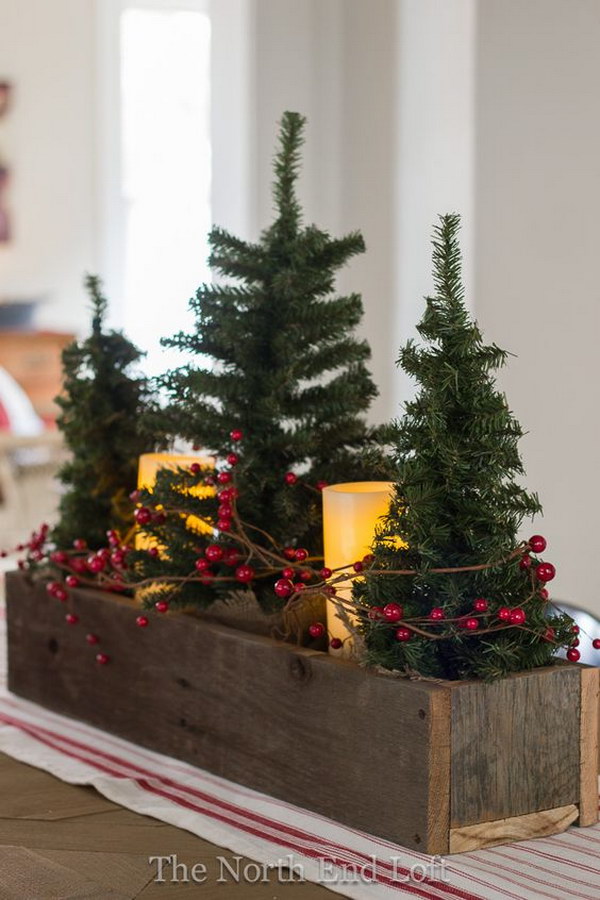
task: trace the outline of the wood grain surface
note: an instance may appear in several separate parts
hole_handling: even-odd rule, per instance
[[[580,666],[561,665],[518,674],[490,684],[478,682],[456,683],[452,690],[452,797],[451,828],[499,820],[578,803],[580,798]]]
[[[578,808],[574,803],[566,806],[515,817],[506,818],[501,820],[456,828],[452,828],[450,834],[450,853],[462,853],[513,842],[538,838],[560,833],[577,820],[579,813]]]
[[[581,678],[580,761],[580,812],[578,824],[584,826],[595,824],[598,820],[598,740],[599,718],[599,669],[590,667],[582,667],[580,671]]]

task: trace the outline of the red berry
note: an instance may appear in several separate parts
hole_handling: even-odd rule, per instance
[[[395,638],[397,641],[404,642],[408,641],[412,636],[412,632],[408,628],[404,627],[399,627],[395,632]]]
[[[201,465],[197,462],[193,462],[190,467],[190,470],[192,474],[196,475],[200,473],[202,469]]]
[[[363,562],[361,561],[357,561],[353,563],[353,568],[355,572],[359,572],[363,571],[364,567]]]
[[[531,551],[537,554],[541,553],[545,550],[547,546],[547,542],[544,536],[540,535],[533,535],[529,540],[529,544]]]
[[[233,508],[231,504],[227,502],[219,504],[217,511],[218,518],[225,519],[231,518],[233,514]]]
[[[294,548],[292,547],[287,547],[283,549],[283,554],[287,559],[291,560],[295,560],[296,556],[295,557],[296,552]]]
[[[321,622],[317,622],[311,624],[308,629],[309,634],[312,638],[317,639],[323,636],[325,632],[325,627]]]
[[[287,567],[282,570],[282,577],[287,579],[291,579],[293,578],[295,574],[295,570],[291,567]]]
[[[68,575],[65,580],[66,585],[71,588],[75,588],[79,586],[80,582],[78,577],[74,575]]]
[[[541,588],[538,590],[538,594],[541,600],[546,601],[549,599],[549,593],[547,589],[545,588]]]
[[[93,645],[98,644],[99,642],[99,638],[96,634],[92,633],[88,633],[86,636],[86,640],[88,644]]]
[[[329,596],[333,596],[337,594],[337,590],[335,586],[331,585],[328,584],[323,587],[323,593],[324,593]]]
[[[229,502],[232,498],[232,488],[226,488],[218,491],[217,496],[220,502]]]
[[[578,662],[581,656],[579,649],[572,648],[572,649],[567,650],[566,656],[568,660],[572,662]]]
[[[511,609],[505,606],[499,609],[497,615],[500,620],[505,621],[511,621]]]
[[[331,569],[327,567],[324,567],[320,569],[319,574],[322,579],[325,580],[331,577],[332,573],[333,574]]]
[[[375,558],[374,554],[370,553],[364,556],[362,561],[365,565],[369,565],[373,563],[375,559]]]
[[[107,654],[103,653],[98,653],[96,656],[96,662],[100,665],[105,665],[109,662],[110,658]]]
[[[152,513],[150,509],[146,507],[142,506],[135,510],[134,515],[135,520],[138,525],[145,525],[149,523],[152,519]]]
[[[210,561],[205,558],[197,558],[194,564],[197,571],[202,572],[207,571],[210,567]]]
[[[71,560],[71,568],[78,573],[83,574],[87,572],[87,566],[85,560],[79,557],[77,557]]]
[[[236,568],[235,572],[235,576],[238,581],[242,583],[248,583],[252,581],[255,576],[255,570],[249,565],[244,564]]]
[[[519,564],[519,569],[526,570],[530,568],[532,563],[531,557],[527,554],[524,554],[521,558]]]
[[[339,638],[335,637],[330,640],[330,647],[335,650],[340,649],[343,645],[343,641]]]
[[[575,634],[579,634],[580,633],[580,629],[578,625],[574,624],[571,628],[571,632]]]
[[[78,623],[79,619],[78,615],[77,615],[73,613],[67,613],[65,617],[66,622],[71,625],[76,624]]]
[[[229,465],[233,466],[237,465],[239,461],[239,457],[237,453],[232,452],[228,454],[226,458]]]
[[[211,544],[206,547],[205,554],[206,558],[212,562],[217,562],[221,561],[224,555],[224,549],[219,545],[215,544]]]
[[[98,573],[103,571],[106,567],[106,562],[102,557],[98,556],[89,556],[86,561],[88,569],[93,573]]]
[[[570,646],[573,647],[578,647],[580,644],[579,638],[575,638],[571,643]]]
[[[225,552],[223,558],[223,562],[224,564],[232,567],[237,565],[239,561],[240,557],[240,551],[235,548],[228,548]]]
[[[479,622],[477,618],[471,617],[467,617],[464,623],[464,627],[468,630],[476,630],[479,626]]]
[[[299,592],[305,589],[305,584],[302,582],[295,582],[293,586],[295,592]]]
[[[221,518],[217,520],[216,527],[219,532],[226,532],[230,531],[232,527],[232,523],[231,519],[225,518]]]
[[[68,563],[68,554],[63,551],[56,551],[50,554],[50,559],[58,565],[64,565]]]
[[[76,550],[81,551],[85,550],[87,547],[87,542],[82,538],[78,538],[73,541],[73,546]]]
[[[377,620],[383,618],[384,610],[383,606],[373,606],[368,613],[368,618],[372,620]]]
[[[218,473],[217,478],[218,483],[223,484],[229,484],[232,480],[232,476],[231,472],[227,471],[222,471]]]
[[[548,642],[554,642],[555,638],[555,630],[551,627],[547,627],[543,635],[543,639]]]
[[[312,578],[313,574],[311,570],[302,570],[299,575],[301,581],[306,582],[310,581]]]
[[[556,571],[554,565],[550,563],[540,563],[536,569],[536,575],[539,580],[545,583],[551,581],[555,577]]]
[[[151,546],[153,547],[148,548],[148,555],[154,558],[158,557],[159,553],[159,549],[155,546]]]
[[[56,596],[56,591],[62,588],[61,582],[55,581],[51,581],[46,584],[46,589],[47,593],[51,596]]]
[[[326,487],[328,486],[328,482],[323,480],[318,480],[316,483],[316,488],[320,491],[321,491]],[[333,639],[336,640],[338,639]]]
[[[600,640],[599,638],[595,638],[592,642],[592,645],[594,649],[599,650],[600,648]]]
[[[60,586],[59,586],[54,593],[54,597],[61,602],[66,602],[68,598],[68,594],[66,590]]]
[[[287,578],[283,578],[276,581],[274,585],[274,590],[276,595],[281,598],[286,598],[291,595],[294,589],[292,582]]]
[[[284,476],[284,480],[287,485],[294,485],[298,482],[298,477],[295,473],[291,472],[287,472]]]
[[[429,618],[433,620],[443,620],[445,617],[445,611],[441,608],[433,608],[429,614]]]
[[[169,610],[169,605],[168,601],[162,600],[158,601],[154,604],[156,610],[161,613],[165,613]]]
[[[299,548],[294,551],[294,559],[300,562],[305,561],[308,557],[308,551],[303,548]]]
[[[516,625],[525,623],[526,618],[526,614],[524,610],[520,608],[516,608],[511,610],[510,617],[510,623]]]
[[[392,623],[400,620],[403,616],[403,610],[402,606],[396,603],[389,603],[384,606],[382,611],[384,619],[388,622]]]
[[[139,627],[146,627],[149,625],[149,621],[148,617],[141,615],[136,618],[136,625]]]
[[[236,442],[242,440],[243,436],[243,432],[239,429],[234,429],[230,432],[230,436],[231,440]]]
[[[484,598],[475,598],[473,605],[474,610],[481,612],[486,612],[488,609],[488,601]]]

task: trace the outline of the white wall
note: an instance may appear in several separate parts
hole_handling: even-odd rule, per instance
[[[476,273],[477,313],[488,337],[515,353],[502,379],[509,400],[528,434],[522,441],[529,485],[539,491],[546,517],[536,525],[550,540],[547,555],[558,566],[555,595],[600,613],[596,571],[598,535],[597,512],[600,502],[599,454],[600,358],[597,345],[600,322],[600,281],[598,277],[598,249],[600,242],[600,116],[598,101],[600,78],[600,6],[596,0],[483,0],[479,3],[476,190],[477,266]]]
[[[10,199],[14,240],[8,245],[0,245],[0,297],[45,297],[48,301],[40,309],[38,324],[67,329],[78,328],[86,317],[81,285],[83,272],[93,266],[95,252],[94,161],[93,4],[91,0],[0,0],[0,76],[14,83],[14,107],[0,125],[1,150],[12,171]]]

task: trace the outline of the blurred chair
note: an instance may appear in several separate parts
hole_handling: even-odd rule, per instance
[[[0,549],[10,549],[27,538],[31,531],[44,521],[51,523],[55,519],[59,495],[56,479],[56,472],[64,456],[63,441],[59,432],[52,430],[44,430],[43,422],[34,409],[30,399],[22,388],[8,372],[0,367]]]

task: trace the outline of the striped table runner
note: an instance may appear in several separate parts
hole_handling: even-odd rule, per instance
[[[533,900],[538,898],[600,900],[600,826],[586,829],[573,828],[558,836],[445,858],[433,864],[430,858],[227,781],[186,764],[142,748],[84,724],[54,714],[8,693],[5,681],[6,646],[3,610],[0,606],[0,751],[42,769],[71,784],[91,785],[103,795],[122,806],[189,831],[233,852],[282,869],[291,862],[307,881],[315,881],[346,897],[362,900],[413,897],[431,900]]]

